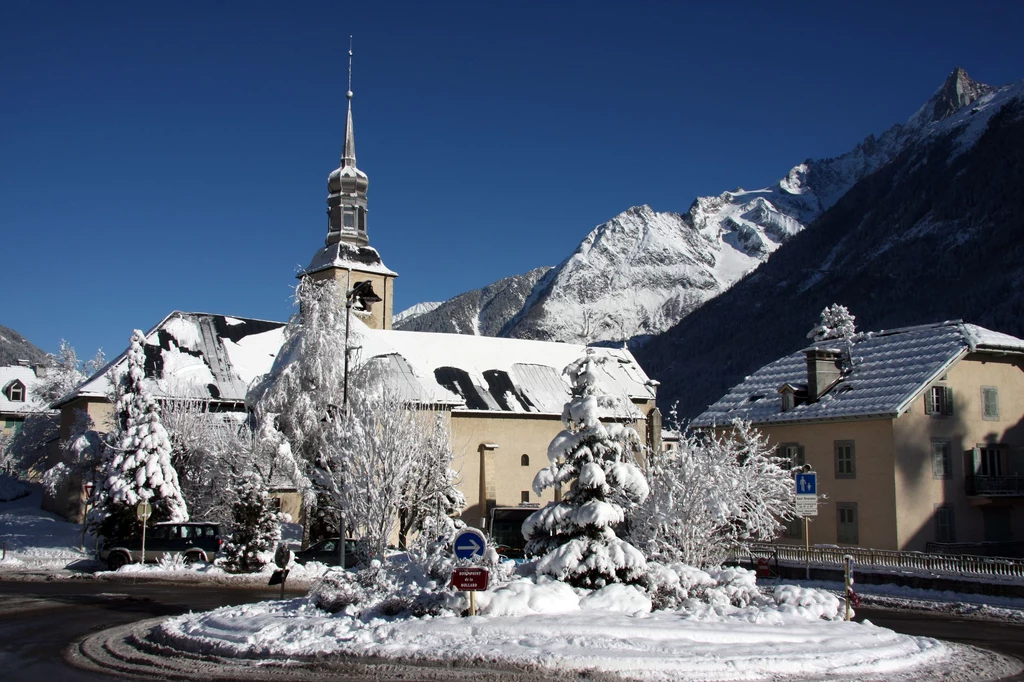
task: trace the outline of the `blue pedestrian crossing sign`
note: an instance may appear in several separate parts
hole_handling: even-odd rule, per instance
[[[473,528],[465,528],[457,533],[454,539],[453,546],[456,557],[460,559],[471,559],[477,557],[482,557],[486,546],[486,538],[480,531]]]
[[[797,495],[816,495],[816,473],[797,473],[795,479]]]

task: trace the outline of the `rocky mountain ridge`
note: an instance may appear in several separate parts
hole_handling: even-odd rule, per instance
[[[639,341],[667,330],[710,299],[715,298],[768,259],[781,246],[828,210],[859,181],[879,170],[907,148],[942,130],[947,120],[982,98],[993,96],[997,89],[974,81],[959,67],[906,124],[896,124],[877,138],[871,134],[851,151],[835,158],[804,161],[771,186],[755,190],[736,189],[711,197],[697,197],[685,214],[655,211],[648,206],[633,207],[593,229],[569,257],[546,273],[525,297],[517,310],[511,297],[486,315],[488,332],[472,321],[483,313],[470,305],[477,292],[471,292],[420,314],[407,311],[395,328],[470,333],[574,342]],[[505,321],[493,319],[495,314],[507,314]]]

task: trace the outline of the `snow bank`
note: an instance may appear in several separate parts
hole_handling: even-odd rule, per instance
[[[815,620],[777,610],[772,621],[753,623],[742,617],[701,616],[677,612],[631,615],[614,610],[635,597],[627,597],[630,588],[603,589],[583,599],[613,608],[572,609],[569,594],[553,583],[528,587],[522,580],[491,592],[488,605],[495,612],[530,611],[524,615],[406,618],[375,617],[362,619],[342,614],[328,615],[302,599],[243,605],[173,618],[158,626],[152,635],[156,641],[196,653],[266,658],[273,657],[373,656],[386,659],[428,662],[536,667],[553,674],[569,675],[586,671],[601,671],[641,680],[685,680],[820,679],[837,675],[894,681],[922,679],[921,666],[930,666],[930,672],[956,664],[966,652],[972,655],[971,672],[984,674],[984,661],[978,652],[926,638],[906,636],[864,623]],[[537,613],[546,597],[568,609],[557,613]]]

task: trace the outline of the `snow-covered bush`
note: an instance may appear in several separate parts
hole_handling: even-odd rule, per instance
[[[571,382],[571,398],[564,408],[562,418],[565,429],[554,438],[548,448],[549,466],[537,473],[532,487],[538,495],[549,486],[569,484],[569,489],[560,502],[554,502],[528,517],[523,526],[527,553],[543,555],[536,564],[536,572],[579,587],[593,588],[616,582],[635,583],[643,577],[646,566],[645,557],[636,547],[617,537],[615,529],[625,523],[626,515],[647,497],[648,485],[633,459],[641,444],[635,430],[621,423],[601,423],[598,409],[616,408],[617,399],[600,393],[597,383],[598,367],[608,359],[590,352],[564,369]]]
[[[650,456],[647,473],[650,493],[636,513],[628,537],[650,557],[669,563],[680,562],[700,567],[720,565],[731,550],[742,549],[750,542],[774,539],[782,527],[782,521],[792,518],[794,490],[791,473],[769,445],[766,437],[748,422],[738,421],[730,429],[719,432],[682,432],[675,426],[679,447],[671,452]]]
[[[177,553],[165,553],[157,560],[157,565],[159,569],[167,571],[182,571],[188,568],[184,560],[184,555]]]
[[[250,573],[259,572],[266,564],[266,556],[275,548],[281,537],[280,514],[276,510],[261,478],[255,474],[249,474],[242,479],[238,492],[238,497],[232,508],[231,540],[225,547],[225,567],[230,571],[238,573]]]
[[[160,408],[144,383],[145,336],[136,329],[131,338],[126,369],[118,380],[115,407],[119,428],[119,442],[106,451],[99,483],[93,491],[93,506],[89,514],[89,526],[98,534],[107,538],[131,534],[139,527],[134,513],[139,502],[149,502],[153,508],[150,523],[166,521],[188,521],[188,513],[178,485],[178,476],[171,463],[171,444],[160,418]]]
[[[456,615],[464,609],[463,599],[448,586],[450,569],[442,582],[427,576],[416,563],[371,561],[369,565],[358,571],[329,571],[314,584],[307,597],[310,604],[330,613],[343,613],[350,616],[366,618],[379,617],[412,617]]]

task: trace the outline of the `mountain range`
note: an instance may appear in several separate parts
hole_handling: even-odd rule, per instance
[[[662,407],[679,402],[681,416],[692,416],[750,371],[803,343],[820,310],[834,301],[848,305],[864,330],[958,317],[1014,334],[1020,331],[1009,310],[1017,306],[1011,262],[999,273],[983,266],[987,256],[1003,263],[1017,248],[1016,228],[1020,225],[1020,167],[1014,165],[1022,147],[1012,132],[1019,119],[1024,82],[996,88],[973,80],[958,67],[915,114],[876,137],[871,134],[852,150],[835,158],[803,161],[773,185],[755,190],[738,189],[695,199],[686,213],[657,212],[647,206],[633,207],[592,230],[571,255],[527,286],[541,268],[405,316],[394,327],[564,341],[629,342],[648,373],[662,381]],[[495,287],[507,292],[500,307],[479,305]],[[966,262],[975,263],[980,272],[965,270]],[[933,271],[938,261],[948,265],[945,271]]]
[[[32,364],[39,364],[48,362],[48,355],[43,351],[31,343],[16,331],[0,325],[0,366],[16,365],[20,359]]]

